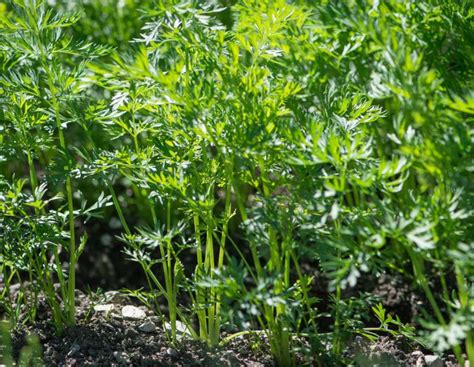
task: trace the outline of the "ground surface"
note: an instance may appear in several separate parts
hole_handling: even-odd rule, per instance
[[[39,336],[43,349],[43,357],[45,365],[50,366],[207,366],[249,366],[260,367],[272,365],[272,360],[263,343],[258,343],[250,338],[236,338],[226,346],[221,348],[208,348],[202,344],[183,337],[176,346],[171,346],[160,325],[159,319],[144,307],[138,306],[126,297],[114,292],[108,292],[109,300],[104,304],[94,306],[85,295],[79,295],[78,322],[76,326],[66,330],[61,337],[55,336],[52,327],[45,321],[40,321],[33,326],[15,331],[13,341],[16,352],[25,344],[25,336],[29,333],[34,333]],[[124,316],[124,309],[129,310],[129,316]]]
[[[61,337],[56,336],[47,321],[47,314],[33,326],[17,330],[13,336],[14,349],[17,353],[25,342],[25,335],[32,333],[38,334],[43,350],[43,358],[45,366],[244,366],[261,367],[274,365],[265,338],[254,335],[236,338],[222,347],[210,348],[183,336],[177,345],[171,346],[166,337],[158,318],[150,311],[117,292],[107,292],[102,304],[94,304],[84,293],[78,292],[78,321],[77,326],[67,329]],[[451,356],[441,359],[414,349],[405,340],[386,337],[381,337],[377,343],[369,343],[361,337],[357,337],[352,344],[344,353],[354,360],[356,366],[412,366],[451,367],[456,366]]]
[[[183,335],[177,345],[172,346],[166,336],[159,318],[151,311],[142,306],[133,299],[116,291],[108,291],[99,295],[89,296],[77,290],[77,309],[78,321],[76,326],[66,330],[62,336],[57,336],[49,322],[50,318],[45,304],[39,310],[39,320],[35,325],[18,328],[13,335],[13,343],[16,354],[25,345],[26,335],[35,334],[39,336],[42,347],[43,361],[46,366],[244,366],[261,367],[274,365],[269,346],[264,336],[248,335],[234,339],[226,345],[216,348],[210,348]],[[370,343],[361,337],[356,337],[343,352],[347,360],[353,360],[355,366],[367,367],[376,366],[455,367],[454,356],[439,358],[431,353],[418,350],[414,345],[403,338],[381,337],[376,343]],[[398,315],[404,322],[412,323],[419,315],[420,309],[427,307],[418,293],[397,276],[382,276],[376,279],[367,278],[356,287],[346,290],[345,298],[360,292],[370,292],[379,298],[389,313]],[[324,283],[316,282],[322,289],[312,289],[315,295],[324,298],[328,296]],[[140,283],[140,279],[132,278],[127,281],[118,280],[114,287]],[[118,262],[119,267],[112,273],[125,274],[126,263]],[[124,309],[137,313],[134,319],[124,315]],[[311,272],[312,267],[308,266],[307,272]],[[342,364],[327,364],[328,367]]]

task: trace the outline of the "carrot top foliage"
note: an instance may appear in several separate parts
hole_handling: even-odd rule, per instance
[[[0,2],[0,232],[1,310],[16,323],[35,322],[40,294],[46,297],[57,332],[75,323],[76,267],[102,216],[118,218],[122,232],[115,241],[125,257],[141,265],[149,286],[139,296],[160,315],[171,343],[176,343],[182,324],[192,337],[216,346],[246,332],[267,335],[275,361],[282,366],[296,365],[296,352],[309,364],[348,363],[341,356],[355,334],[374,339],[381,333],[400,334],[437,352],[452,350],[461,364],[464,352],[474,366],[473,165],[473,12],[467,1],[264,1],[260,0],[216,1],[72,1],[13,0]],[[384,274],[397,275],[424,295],[428,311],[417,321],[389,317],[375,296],[349,296],[366,279]],[[21,292],[14,297],[9,286],[19,282]],[[20,317],[21,304],[28,306],[28,315]],[[161,303],[167,304],[166,314],[160,314]],[[324,287],[324,298],[315,291]]]

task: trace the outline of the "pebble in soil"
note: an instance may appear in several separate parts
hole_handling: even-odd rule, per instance
[[[61,337],[57,336],[47,321],[38,323],[32,327],[24,327],[14,338],[14,346],[17,354],[24,344],[24,335],[32,333],[39,335],[43,353],[43,363],[47,366],[62,366],[66,367],[79,366],[194,366],[257,366],[261,367],[273,365],[271,356],[265,346],[256,351],[249,346],[249,341],[240,338],[230,343],[224,348],[208,348],[205,344],[185,338],[187,334],[184,325],[179,325],[182,339],[178,345],[171,347],[165,334],[158,321],[153,317],[149,317],[141,307],[115,304],[114,309],[120,311],[113,317],[108,317],[104,308],[95,311],[93,306],[85,302],[78,307],[79,318],[76,326],[66,329]]]
[[[24,328],[13,335],[14,350],[17,354],[24,344],[26,335],[32,333],[39,336],[43,351],[43,361],[45,366],[130,366],[243,366],[262,367],[275,365],[269,353],[268,341],[262,336],[248,336],[235,338],[223,348],[208,348],[205,344],[189,339],[189,332],[184,324],[178,322],[177,327],[180,340],[177,346],[170,346],[164,330],[168,330],[171,326],[166,324],[163,331],[160,320],[142,307],[138,307],[125,303],[122,298],[114,294],[115,299],[122,301],[117,304],[109,303],[93,306],[84,294],[79,296],[78,321],[77,326],[66,329],[61,337],[56,336],[48,321],[48,315],[43,315],[42,320],[33,326]],[[361,338],[356,338],[351,349],[349,357],[355,357],[357,366],[382,366],[452,367],[456,366],[455,362],[430,354],[425,354],[420,351],[413,352],[413,346],[408,346],[392,338],[382,337],[375,343],[371,344]]]

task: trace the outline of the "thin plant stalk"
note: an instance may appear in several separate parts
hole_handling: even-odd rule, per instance
[[[278,303],[275,312],[272,307],[264,305],[266,318],[270,329],[271,334],[270,339],[272,347],[272,351],[278,359],[278,362],[282,365],[290,366],[294,364],[292,358],[290,350],[290,341],[289,326],[286,320],[286,306],[282,303]],[[281,257],[286,265],[290,264],[285,260],[288,255],[284,252],[288,247],[279,245],[274,228],[270,227],[268,233],[269,237],[270,257],[270,268],[277,276],[274,282],[274,292],[276,296],[284,291],[286,274],[287,272],[282,265]],[[269,198],[271,194],[268,184],[270,180],[266,169],[264,160],[260,159],[259,163],[262,187],[262,190],[265,198]],[[282,280],[279,275],[284,276]]]
[[[196,275],[197,279],[199,278],[203,269],[204,264],[203,263],[202,243],[201,236],[201,227],[199,213],[195,212],[193,216],[194,223],[194,227],[196,243],[196,254],[197,260]],[[201,308],[204,303],[204,299],[203,290],[198,287],[196,291],[196,299],[198,307],[197,313],[199,324],[199,333],[201,339],[207,339],[206,315],[205,310]]]
[[[206,248],[205,261],[204,265],[205,271],[208,276],[212,277],[215,266],[215,261],[213,237],[214,228],[212,223],[206,223],[207,228],[206,231]],[[210,304],[210,307],[208,307],[208,314],[207,318],[208,322],[208,343],[212,344],[212,340],[218,339],[215,328],[215,308],[214,304],[215,300],[215,292],[212,288],[209,294],[209,299],[206,300],[206,304]],[[212,215],[210,212],[208,215]]]
[[[228,227],[228,223],[231,213],[231,187],[232,187],[231,183],[227,183],[226,192],[224,214],[224,222],[220,242],[218,264],[217,268],[220,270],[223,268],[225,251],[225,247],[227,235]],[[211,344],[216,345],[219,340],[221,316],[221,295],[222,294],[218,293],[215,308],[216,306],[215,319],[215,327],[214,325],[215,332],[214,339],[211,339]]]
[[[71,325],[75,325],[75,295],[76,275],[75,270],[77,261],[76,256],[75,224],[73,199],[71,179],[69,175],[66,179],[66,193],[68,210],[69,226],[69,234],[70,238],[69,245],[69,260],[68,283],[68,296],[66,300],[67,320],[67,324]],[[66,145],[61,120],[58,102],[57,102],[55,90],[51,75],[48,72],[49,87],[51,92],[53,108],[55,113],[61,150],[66,151]]]
[[[438,321],[442,326],[446,326],[447,322],[442,314],[440,309],[432,292],[427,279],[424,273],[423,268],[423,259],[418,257],[412,249],[407,249],[412,263],[415,278],[424,291],[427,298],[433,310]],[[462,356],[462,352],[461,347],[458,345],[453,347],[453,351],[456,356],[456,358],[461,365],[464,365],[464,357]]]
[[[469,307],[469,301],[470,303],[469,295],[469,291],[463,274],[461,269],[457,263],[455,266],[455,273],[459,296],[459,300],[462,308],[466,308]],[[474,331],[470,330],[467,335],[465,344],[466,348],[467,357],[468,357],[469,364],[474,366]]]

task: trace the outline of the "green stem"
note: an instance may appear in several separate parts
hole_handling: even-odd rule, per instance
[[[75,226],[72,184],[69,174],[65,182],[66,192],[68,212],[69,228],[70,241],[69,242],[69,265],[68,288],[68,297],[65,301],[67,316],[67,324],[71,325],[75,325],[75,290],[76,278],[75,269],[77,261],[76,256]],[[53,79],[48,67],[46,66],[45,68],[47,72],[49,88],[51,93],[51,100],[55,115],[56,123],[58,131],[59,141],[61,149],[66,153],[66,143],[62,126],[59,105],[56,96],[56,92]]]
[[[408,253],[410,257],[412,264],[415,278],[424,291],[425,294],[433,310],[438,321],[442,326],[446,326],[447,322],[442,314],[440,309],[432,292],[427,279],[424,273],[423,259],[416,254],[411,248],[407,248]],[[464,364],[464,360],[460,346],[454,346],[453,349],[456,358],[462,367]]]
[[[173,276],[172,259],[173,253],[171,240],[167,240],[167,268],[168,276],[167,274],[168,282],[167,288],[169,300],[169,311],[170,321],[172,333],[172,342],[176,344],[176,320],[177,322],[176,313],[177,303],[176,299],[177,295],[176,283],[173,280]]]
[[[228,230],[228,224],[230,219],[231,213],[231,193],[232,183],[230,180],[227,184],[226,191],[224,214],[224,222],[222,230],[221,239],[219,244],[219,248],[218,267],[219,270],[223,268],[225,252],[225,247]],[[211,342],[212,345],[217,345],[219,341],[220,331],[220,323],[221,317],[220,313],[221,309],[221,294],[217,294],[215,318],[216,318],[215,327],[215,338]],[[232,173],[232,166],[227,169],[228,177],[231,177]]]
[[[33,160],[30,151],[28,151],[27,154],[28,165],[29,169],[30,181],[31,188],[33,193],[34,193],[37,187],[37,178]]]
[[[303,296],[307,310],[310,319],[309,324],[314,326],[315,334],[316,335],[318,334],[316,320],[315,311],[316,311],[309,301],[310,299],[309,291],[300,266],[297,258],[293,250],[290,255],[292,259],[302,288]]]
[[[335,298],[336,304],[336,311],[334,329],[335,327],[335,340],[333,350],[334,351],[334,355],[339,355],[341,350],[340,323],[340,308],[341,292],[341,288],[339,284],[336,287],[336,294]]]
[[[442,293],[445,300],[445,302],[447,306],[449,314],[452,314],[452,309],[450,301],[449,302],[450,297],[446,280],[445,272],[441,272],[440,277],[440,281],[442,289]],[[442,261],[440,257],[439,251],[436,248],[435,253],[436,258],[438,261]]]
[[[68,213],[69,229],[69,271],[67,297],[64,301],[66,314],[65,317],[66,324],[71,325],[75,325],[75,288],[76,278],[75,269],[77,261],[76,256],[75,229],[75,224],[72,185],[70,176],[68,175],[65,183]],[[51,63],[48,59],[47,52],[44,46],[40,28],[38,20],[39,14],[36,7],[32,5],[25,8],[29,15],[34,21],[30,23],[32,24],[41,59],[41,63],[46,75],[49,91],[51,95],[51,102],[54,112],[60,146],[61,150],[66,154],[66,144],[62,125],[59,105],[56,94],[56,88],[54,82],[54,75],[51,69]],[[48,297],[54,297],[54,288]],[[57,326],[59,331],[62,327]]]
[[[200,220],[199,215],[196,211],[194,214],[194,222],[196,242],[197,260],[197,265],[195,275],[195,281],[198,281],[202,271],[203,271],[203,263],[202,244],[201,237]],[[198,309],[197,313],[199,324],[200,340],[206,340],[207,336],[206,317],[205,310],[201,308],[204,303],[204,299],[201,288],[197,288],[196,293],[196,301]]]
[[[289,366],[293,365],[292,357],[290,349],[290,341],[289,326],[286,317],[286,304],[280,303],[275,307],[263,306],[266,308],[265,315],[271,331],[272,348],[273,354],[277,357],[279,365]],[[269,268],[277,275],[274,284],[274,294],[277,296],[285,291],[285,285],[287,277],[289,283],[289,259],[287,251],[287,244],[282,243],[280,247],[277,237],[277,234],[274,228],[270,226],[268,230],[269,239],[270,257]],[[270,180],[265,165],[264,159],[262,157],[259,161],[262,189],[264,197],[268,199],[271,195],[269,184]]]
[[[114,205],[115,208],[119,217],[119,219],[127,235],[131,235],[131,232],[123,214],[123,212],[118,199],[115,191],[111,184],[110,186],[110,191]]]
[[[444,326],[447,324],[445,319],[441,312],[439,307],[429,286],[428,280],[427,280],[423,271],[423,266],[422,259],[418,257],[414,251],[408,248],[408,251],[412,264],[415,278],[424,291],[427,298],[432,308],[439,323]]]
[[[116,192],[112,184],[112,182],[110,182],[109,189],[110,192],[112,197],[113,203],[119,217],[121,224],[125,231],[127,235],[131,235],[131,232],[129,227],[125,219],[120,203],[116,194]],[[87,129],[88,128],[84,127],[84,130],[93,150],[96,149],[96,145],[90,133]]]
[[[470,307],[468,286],[467,286],[464,275],[461,268],[458,264],[455,264],[455,269],[456,279],[459,296],[459,300],[462,308],[467,309]],[[465,344],[466,348],[466,351],[470,366],[474,366],[474,331],[470,330],[468,333]],[[463,365],[464,361],[459,361],[461,365]]]
[[[207,276],[213,277],[213,272],[215,267],[213,235],[214,229],[212,223],[207,223],[206,239],[205,270]],[[208,323],[209,337],[207,341],[211,346],[214,340],[218,340],[218,336],[216,330],[215,310],[216,294],[215,289],[211,288],[209,299],[206,300],[206,303],[209,304],[208,311]]]
[[[174,303],[173,285],[171,267],[171,258],[170,241],[167,241],[166,246],[162,245],[160,247],[161,260],[163,272],[165,280],[165,288],[166,296],[168,304],[170,320],[171,328],[171,339],[173,344],[177,343],[176,342],[176,318],[173,316],[176,309],[175,302]]]
[[[137,191],[134,193],[138,194],[137,198],[143,198],[145,203],[149,205],[150,210],[152,217],[153,224],[156,228],[158,222],[156,213],[155,208],[153,204],[153,200],[150,200],[146,198],[143,194],[143,190],[141,188],[137,187]],[[133,134],[132,137],[134,142],[135,152],[137,156],[137,159],[140,159],[140,150],[139,145],[138,138],[137,134]],[[140,169],[141,177],[145,177],[145,172],[144,170],[141,166]],[[132,110],[132,119],[134,126],[135,124],[135,120],[134,113]]]
[[[248,219],[248,216],[245,208],[244,201],[240,192],[238,185],[234,182],[234,190],[236,197],[236,201],[239,212],[241,217],[244,222]],[[261,277],[263,273],[262,266],[257,251],[255,244],[252,241],[249,245],[257,276],[257,277]]]
[[[180,310],[181,309],[176,308],[176,313],[179,318],[185,325],[187,329],[191,334],[192,338],[197,338],[198,336],[194,329],[192,327],[187,317],[184,316]],[[156,277],[152,271],[147,271],[149,276],[152,281],[156,286],[161,293],[162,294],[163,294],[167,301],[168,303],[168,294],[166,290],[160,282]]]
[[[168,232],[172,231],[171,230],[171,199],[167,200],[166,220],[166,227]]]

